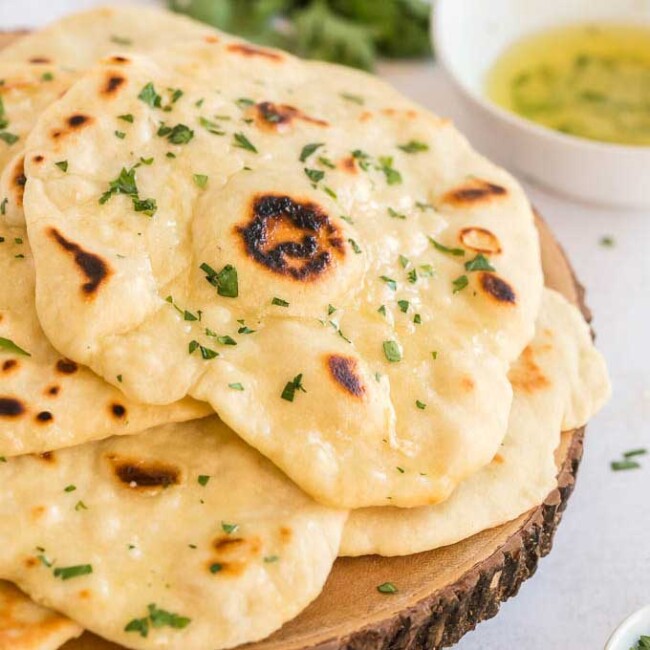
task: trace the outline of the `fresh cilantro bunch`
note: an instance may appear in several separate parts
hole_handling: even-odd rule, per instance
[[[368,70],[373,68],[377,56],[398,57],[417,57],[430,55],[428,22],[430,5],[426,0],[169,0],[171,8],[228,32],[237,34],[260,44],[281,47],[304,57],[340,63]]]

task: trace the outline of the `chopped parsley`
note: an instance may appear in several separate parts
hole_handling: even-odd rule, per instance
[[[418,400],[416,400],[416,407],[421,410],[422,410],[426,409],[426,403],[424,403]]]
[[[320,164],[327,168],[331,169],[335,169],[336,165],[329,159],[323,156],[319,156],[318,161]]]
[[[396,281],[388,276],[383,275],[379,278],[386,283],[389,288],[393,291],[396,291],[397,287]]]
[[[7,131],[2,131],[0,134],[0,139],[10,146],[16,143],[20,138],[18,136]]]
[[[41,75],[41,81],[48,82],[53,80],[54,76],[52,72],[46,72]]]
[[[130,39],[125,37],[121,37],[117,35],[111,35],[110,40],[114,43],[119,45],[126,46],[132,45],[133,41]]]
[[[385,305],[381,305],[378,309],[377,311],[383,316],[385,317],[386,315],[387,314]]]
[[[154,628],[160,628],[165,626],[177,629],[182,629],[190,625],[191,619],[183,616],[160,609],[154,604],[148,604],[148,616],[140,619],[134,619],[125,626],[124,631],[131,632],[138,632],[144,639],[148,636],[150,625]]]
[[[58,567],[53,570],[54,577],[58,577],[65,581],[71,579],[85,575],[92,574],[93,570],[91,564],[85,564],[83,565],[79,565],[67,567]]]
[[[139,99],[147,104],[153,108],[160,108],[162,103],[162,98],[156,91],[153,85],[153,83],[149,82],[143,87],[138,96],[138,100]]]
[[[29,357],[31,356],[31,354],[16,344],[11,340],[6,338],[0,337],[0,350],[7,352],[21,355]]]
[[[611,469],[615,471],[621,471],[641,468],[641,464],[636,460],[634,459],[647,454],[647,450],[643,448],[635,449],[623,453],[623,460],[610,462]]]
[[[421,315],[418,313],[417,312],[414,316],[413,321],[414,324],[421,324]]]
[[[383,341],[383,348],[384,354],[387,360],[392,363],[402,361],[402,353],[400,348],[397,342],[393,340]]]
[[[429,145],[420,141],[412,140],[407,143],[402,145],[398,145],[398,148],[404,152],[410,154],[424,152],[429,150]]]
[[[238,382],[239,383],[232,383],[228,384],[228,387],[234,390],[240,391],[244,391],[245,390],[243,385],[242,384]]]
[[[122,168],[120,174],[116,180],[109,182],[109,189],[100,197],[99,202],[102,205],[109,201],[114,195],[123,194],[130,197],[132,200],[135,212],[141,212],[151,217],[156,213],[157,205],[155,199],[140,199],[136,182],[136,169],[139,165],[137,164],[130,169]]]
[[[238,524],[222,522],[221,526],[223,531],[227,534],[231,534],[235,532],[239,529],[239,525]]]
[[[200,485],[204,487],[207,485],[210,480],[211,477],[208,475],[199,475],[197,480]]]
[[[615,240],[612,236],[606,235],[600,238],[599,242],[602,247],[607,248],[613,248],[615,245]]]
[[[399,171],[393,168],[393,157],[379,157],[379,168],[384,174],[388,185],[394,185],[402,183],[402,177]]]
[[[196,340],[192,340],[189,344],[188,349],[190,356],[198,349],[200,351],[201,357],[205,360],[211,360],[219,356],[219,353],[213,350],[202,345]]]
[[[300,162],[305,162],[316,150],[324,145],[324,143],[310,143],[303,147],[299,158]]]
[[[361,254],[362,252],[361,248],[359,246],[355,240],[349,237],[348,241],[350,244],[355,254]]]
[[[454,294],[458,293],[467,287],[469,283],[468,277],[466,275],[462,275],[452,281],[453,291]]]
[[[234,134],[234,146],[254,153],[258,153],[258,150],[256,148],[244,134],[240,132]]]
[[[284,307],[289,307],[290,303],[280,298],[276,297],[274,297],[271,302],[272,305]]]
[[[187,144],[194,138],[194,131],[187,126],[179,123],[173,127],[169,127],[162,122],[157,132],[157,136],[165,137],[171,143],[176,145]]]
[[[221,136],[225,135],[225,133],[217,123],[204,117],[199,117],[199,124],[209,132],[213,134]]]
[[[431,237],[427,237],[436,250],[443,253],[449,254],[453,256],[464,256],[465,252],[462,248],[452,248],[445,246],[437,241]]]
[[[226,265],[218,272],[206,263],[202,263],[200,269],[206,273],[206,278],[211,285],[217,288],[217,293],[224,297],[234,298],[238,297],[238,277],[236,268],[230,264]]]
[[[470,272],[479,271],[495,271],[495,268],[491,265],[489,261],[483,254],[479,253],[473,259],[466,262],[465,265],[465,269]]]
[[[71,484],[72,485],[69,485],[64,488],[64,492],[68,493],[71,492],[75,491],[77,489],[76,486]]]
[[[215,563],[211,564],[209,569],[212,574],[215,574],[221,571],[223,567],[220,563]]]
[[[86,505],[83,501],[78,501],[76,505],[75,506],[75,511],[88,510],[88,508]]]
[[[0,214],[5,216],[6,212],[6,207],[8,203],[8,199],[9,198],[5,197],[0,204]],[[4,236],[1,241],[4,242]]]
[[[399,307],[402,312],[403,313],[407,313],[407,312],[409,308],[410,304],[408,300],[398,300],[397,302]]]
[[[398,592],[397,587],[391,582],[385,582],[377,587],[377,591],[383,594],[394,594]]]
[[[365,101],[362,96],[345,92],[341,92],[340,96],[347,101],[360,105],[364,105]]]
[[[407,277],[407,279],[409,283],[414,284],[417,282],[417,278],[418,278],[416,269],[412,269],[408,272]]]
[[[201,189],[205,189],[208,183],[209,178],[207,175],[199,174],[193,174],[193,179],[196,185]]]
[[[403,214],[398,212],[391,207],[388,207],[388,213],[391,218],[393,218],[397,219],[404,220],[406,219],[406,215]]]
[[[401,254],[400,254],[398,259],[401,267],[404,269],[410,264],[410,260],[405,256]]]
[[[225,335],[221,336],[216,336],[217,341],[222,345],[232,346],[236,346],[238,344],[237,343],[233,338],[228,335]]]
[[[289,402],[293,402],[297,391],[307,392],[302,383],[303,374],[301,373],[294,377],[292,381],[287,382],[281,394],[281,398]]]
[[[68,172],[68,162],[69,161],[65,160],[64,161],[60,161],[55,163],[56,166],[64,172]]]
[[[131,114],[123,114],[118,116],[118,119],[129,123],[133,123],[134,121],[134,116]]]
[[[312,169],[304,168],[304,171],[307,176],[313,183],[317,183],[322,180],[325,176],[325,172],[321,170]]]
[[[121,131],[115,130],[114,133],[115,136],[120,139],[124,139],[126,137],[126,133]]]
[[[249,107],[255,104],[255,101],[249,98],[239,98],[235,102],[239,108],[244,109]]]

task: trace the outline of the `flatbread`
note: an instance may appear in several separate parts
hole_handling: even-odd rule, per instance
[[[465,481],[444,504],[416,509],[372,508],[352,512],[344,530],[341,554],[353,556],[371,554],[391,556],[412,554],[455,543],[481,531],[509,521],[541,503],[556,485],[556,468],[554,452],[559,443],[561,430],[570,430],[583,425],[599,410],[609,396],[610,389],[605,362],[593,345],[589,329],[578,311],[559,294],[546,289],[534,339],[511,369],[510,376],[515,391],[508,431],[501,448],[490,465]]]
[[[51,65],[39,64],[23,64],[0,62],[0,78],[3,82],[0,86],[0,220],[9,224],[24,225],[24,217],[22,206],[25,182],[23,163],[23,150],[26,137],[34,125],[39,115],[54,101],[63,95],[76,77],[72,72]]]
[[[160,424],[203,417],[213,412],[207,404],[187,399],[165,406],[143,405],[125,397],[119,390],[85,368],[59,354],[45,337],[36,316],[33,260],[25,228],[9,228],[0,224],[0,351],[0,458],[30,453],[41,453],[115,435],[133,434]]]
[[[32,600],[11,584],[0,580],[0,647],[4,650],[56,650],[69,640],[80,636],[83,631],[82,627],[63,616],[36,604]]]
[[[208,650],[230,647],[265,637],[297,614],[319,594],[336,557],[346,513],[319,506],[300,491],[283,474],[214,418],[162,427],[135,436],[110,439],[57,452],[48,462],[30,457],[15,458],[0,466],[0,575],[13,581],[32,597],[64,613],[89,630],[129,648],[156,648]]]
[[[68,15],[46,26],[15,41],[0,51],[0,64],[5,63],[53,64],[76,70],[87,68],[100,58],[115,51],[145,51],[215,34],[210,27],[187,17],[140,4],[100,7]]]
[[[538,242],[530,207],[519,185],[507,174],[476,154],[449,123],[434,117],[371,76],[326,64],[304,63],[284,53],[259,48],[221,35],[215,43],[195,43],[151,55],[105,60],[44,114],[29,139],[25,207],[37,268],[37,307],[42,326],[58,350],[112,382],[122,375],[121,389],[133,399],[163,405],[188,395],[209,402],[229,426],[269,458],[318,501],[335,506],[420,505],[444,501],[458,483],[490,461],[505,434],[512,395],[506,370],[532,336],[542,287]],[[67,159],[67,173],[54,165]]]

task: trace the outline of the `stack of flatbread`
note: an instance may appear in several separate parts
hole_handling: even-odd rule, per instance
[[[0,645],[16,650],[53,649],[87,629],[126,648],[218,650],[264,638],[301,612],[320,593],[337,555],[406,555],[448,545],[517,517],[541,503],[557,482],[554,455],[562,431],[583,425],[605,401],[609,388],[605,365],[578,310],[543,284],[538,238],[529,201],[513,178],[474,152],[449,122],[432,115],[372,76],[329,64],[304,62],[280,51],[260,48],[178,16],[140,6],[76,14],[16,41],[0,53],[0,574]]]

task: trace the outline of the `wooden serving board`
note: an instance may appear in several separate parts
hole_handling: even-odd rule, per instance
[[[523,582],[535,573],[539,559],[550,552],[555,531],[574,487],[583,448],[584,429],[562,434],[561,444],[556,453],[558,468],[558,484],[541,505],[512,522],[476,535],[460,543],[433,551],[399,558],[364,557],[338,559],[323,592],[302,614],[266,640],[246,646],[246,650],[351,650],[389,648],[393,650],[435,650],[453,645],[480,622],[496,615],[502,602],[515,595]],[[537,224],[540,236],[546,285],[558,291],[579,307],[589,321],[591,316],[584,303],[584,290],[578,282],[563,251],[542,219],[538,217]],[[80,638],[65,645],[63,650],[121,650],[116,646],[87,633]],[[397,594],[383,595],[377,591],[377,586],[388,581],[395,583],[399,589]],[[0,48],[18,35],[0,34]]]

